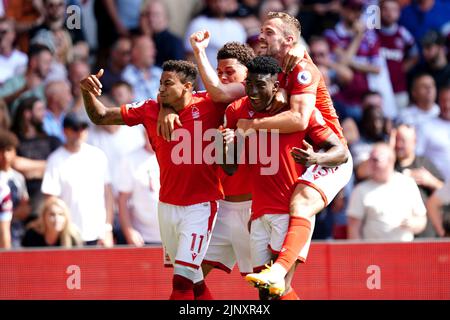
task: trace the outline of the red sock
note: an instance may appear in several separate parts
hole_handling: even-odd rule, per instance
[[[311,230],[311,225],[310,221],[304,218],[300,217],[295,217],[291,216],[290,218],[288,230],[280,253],[277,258],[276,262],[284,267],[288,272],[297,259],[298,255],[300,251],[305,245],[309,239]]]
[[[193,282],[191,280],[179,275],[175,274],[173,277],[173,289],[171,295],[169,299],[172,300],[194,300],[193,286]]]
[[[210,291],[205,282],[206,281],[201,281],[193,285],[195,286],[193,288],[193,289],[195,300],[213,300],[213,298]]]
[[[289,292],[286,294],[282,296],[281,296],[279,300],[300,300],[295,291],[291,288]]]

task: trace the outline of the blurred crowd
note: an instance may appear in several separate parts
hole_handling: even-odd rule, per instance
[[[127,0],[3,0],[0,6],[0,248],[15,248],[32,246],[131,245],[137,246],[160,243],[156,210],[159,190],[159,171],[157,162],[143,129],[118,126],[95,126],[88,119],[79,87],[80,80],[102,68],[103,103],[116,106],[157,97],[162,63],[170,59],[194,60],[188,37],[195,31],[206,29],[212,35],[207,51],[211,63],[215,63],[217,51],[226,43],[232,41],[246,42],[258,53],[258,32],[265,15],[271,11],[284,11],[298,18],[302,27],[302,38],[312,58],[323,74],[337,110],[354,160],[353,180],[318,217],[314,239],[379,239],[391,241],[411,241],[419,237],[434,238],[450,235],[450,220],[447,206],[450,198],[450,155],[450,0]]]

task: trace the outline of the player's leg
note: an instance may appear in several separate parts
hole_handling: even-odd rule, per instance
[[[282,281],[297,259],[300,252],[308,252],[313,230],[313,219],[317,213],[323,209],[349,181],[351,177],[353,166],[351,156],[346,163],[334,168],[326,168],[318,166],[309,167],[299,179],[298,183],[291,198],[291,208],[289,226],[279,256],[274,264],[260,275],[251,275],[252,278],[257,279],[260,283],[269,287],[273,294],[279,293],[283,293]],[[302,256],[306,259],[306,255]]]
[[[232,236],[231,231],[233,219],[233,211],[232,210],[226,201],[219,201],[219,208],[217,213],[217,217],[214,229],[211,235],[211,240],[207,251],[202,263],[203,274],[205,276],[214,268],[222,270],[230,274],[236,262],[236,261],[233,249],[231,244]]]
[[[271,274],[270,272],[271,268],[268,264],[279,254],[288,228],[289,218],[289,214],[267,214],[263,216],[265,224],[268,239],[264,239],[266,240],[264,244],[267,248],[268,253],[261,257],[261,259],[265,265],[259,264],[261,266],[253,269],[255,273],[248,274],[245,278],[248,282],[258,288],[269,289],[269,294],[272,296],[279,296],[285,291],[285,284],[284,277],[278,278],[274,282],[272,278],[268,278]],[[257,219],[252,223],[251,238],[254,238],[254,224],[260,219]],[[252,246],[252,260],[254,260],[255,251]],[[252,239],[252,245],[254,242]]]
[[[252,264],[250,242],[250,233],[248,229],[248,222],[250,221],[251,211],[251,201],[243,201],[235,204],[235,210],[233,210],[230,216],[232,220],[231,223],[231,238],[232,246],[240,272],[241,276],[246,276],[248,274],[253,272],[253,268]]]
[[[172,280],[172,292],[170,296],[171,300],[183,299],[184,300],[194,300],[193,289],[193,283],[186,274],[189,270],[185,271],[175,264],[175,260],[178,248],[178,229],[177,227],[184,212],[184,207],[175,206],[159,202],[158,207],[158,215],[160,228],[161,238],[165,256],[165,260],[167,260],[166,255],[169,259],[166,263],[170,262],[174,268],[174,272]],[[195,270],[190,270],[192,278],[195,274]]]
[[[184,278],[183,289],[186,291],[190,286],[192,298],[203,299],[212,299],[207,286],[201,281],[204,281],[203,274],[200,267],[209,245],[212,229],[213,231],[217,210],[217,206],[216,202],[208,202],[185,207],[185,211],[178,226],[178,246],[175,259],[174,272],[177,276]],[[196,289],[197,297],[195,297],[194,287],[194,283],[198,284]]]
[[[292,289],[291,283],[298,265],[299,265],[300,261],[297,260],[286,275],[285,280],[285,284],[286,288],[284,294],[278,299],[283,300],[299,300],[299,298],[297,294],[294,289],[293,287]]]

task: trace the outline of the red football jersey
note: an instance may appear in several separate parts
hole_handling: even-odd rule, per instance
[[[159,104],[152,99],[135,104],[121,106],[121,111],[124,122],[130,126],[143,124],[147,132],[151,145],[155,151],[160,168],[160,201],[174,205],[184,206],[221,199],[223,198],[223,191],[219,180],[218,167],[217,163],[209,164],[205,162],[204,155],[206,147],[211,144],[211,141],[204,141],[203,135],[207,129],[217,129],[223,121],[223,108],[215,104],[206,93],[194,93],[194,98],[191,104],[185,107],[179,114],[180,120],[183,126],[175,128],[174,135],[178,137],[178,141],[172,141],[168,142],[158,135],[156,129],[159,110]]]
[[[315,111],[311,117],[307,130],[288,134],[282,134],[272,137],[270,133],[261,135],[261,130],[258,134],[250,135],[248,138],[249,142],[246,148],[246,159],[251,167],[252,197],[253,195],[252,210],[252,219],[255,219],[265,214],[284,214],[289,213],[290,199],[296,184],[297,178],[304,172],[304,167],[296,163],[290,153],[293,147],[303,147],[302,142],[306,135],[313,140],[314,144],[320,144],[327,139],[332,132],[323,119],[318,111]],[[226,110],[226,119],[227,127],[235,129],[238,119],[245,119],[260,118],[269,116],[269,114],[255,112],[251,106],[249,99],[246,97],[232,103]],[[274,152],[270,152],[274,146]],[[278,145],[271,146],[276,142]]]
[[[293,71],[287,74],[283,73],[278,74],[281,87],[284,88],[289,96],[293,95],[306,93],[316,95],[316,107],[321,113],[326,123],[345,145],[346,143],[341,126],[339,122],[338,117],[331,98],[328,91],[323,77],[319,69],[315,65],[306,51],[305,52],[305,56],[296,66]]]

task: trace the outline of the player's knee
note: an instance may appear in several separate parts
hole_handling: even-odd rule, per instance
[[[177,264],[174,267],[174,273],[190,280],[194,283],[196,283],[203,280],[204,279],[203,274],[203,273],[200,268],[198,269],[197,269],[190,267]]]
[[[290,215],[292,216],[304,218],[308,219],[312,217],[323,209],[325,205],[324,201],[321,195],[318,191],[311,187],[307,186],[303,184],[298,184],[295,189],[290,202]]]

